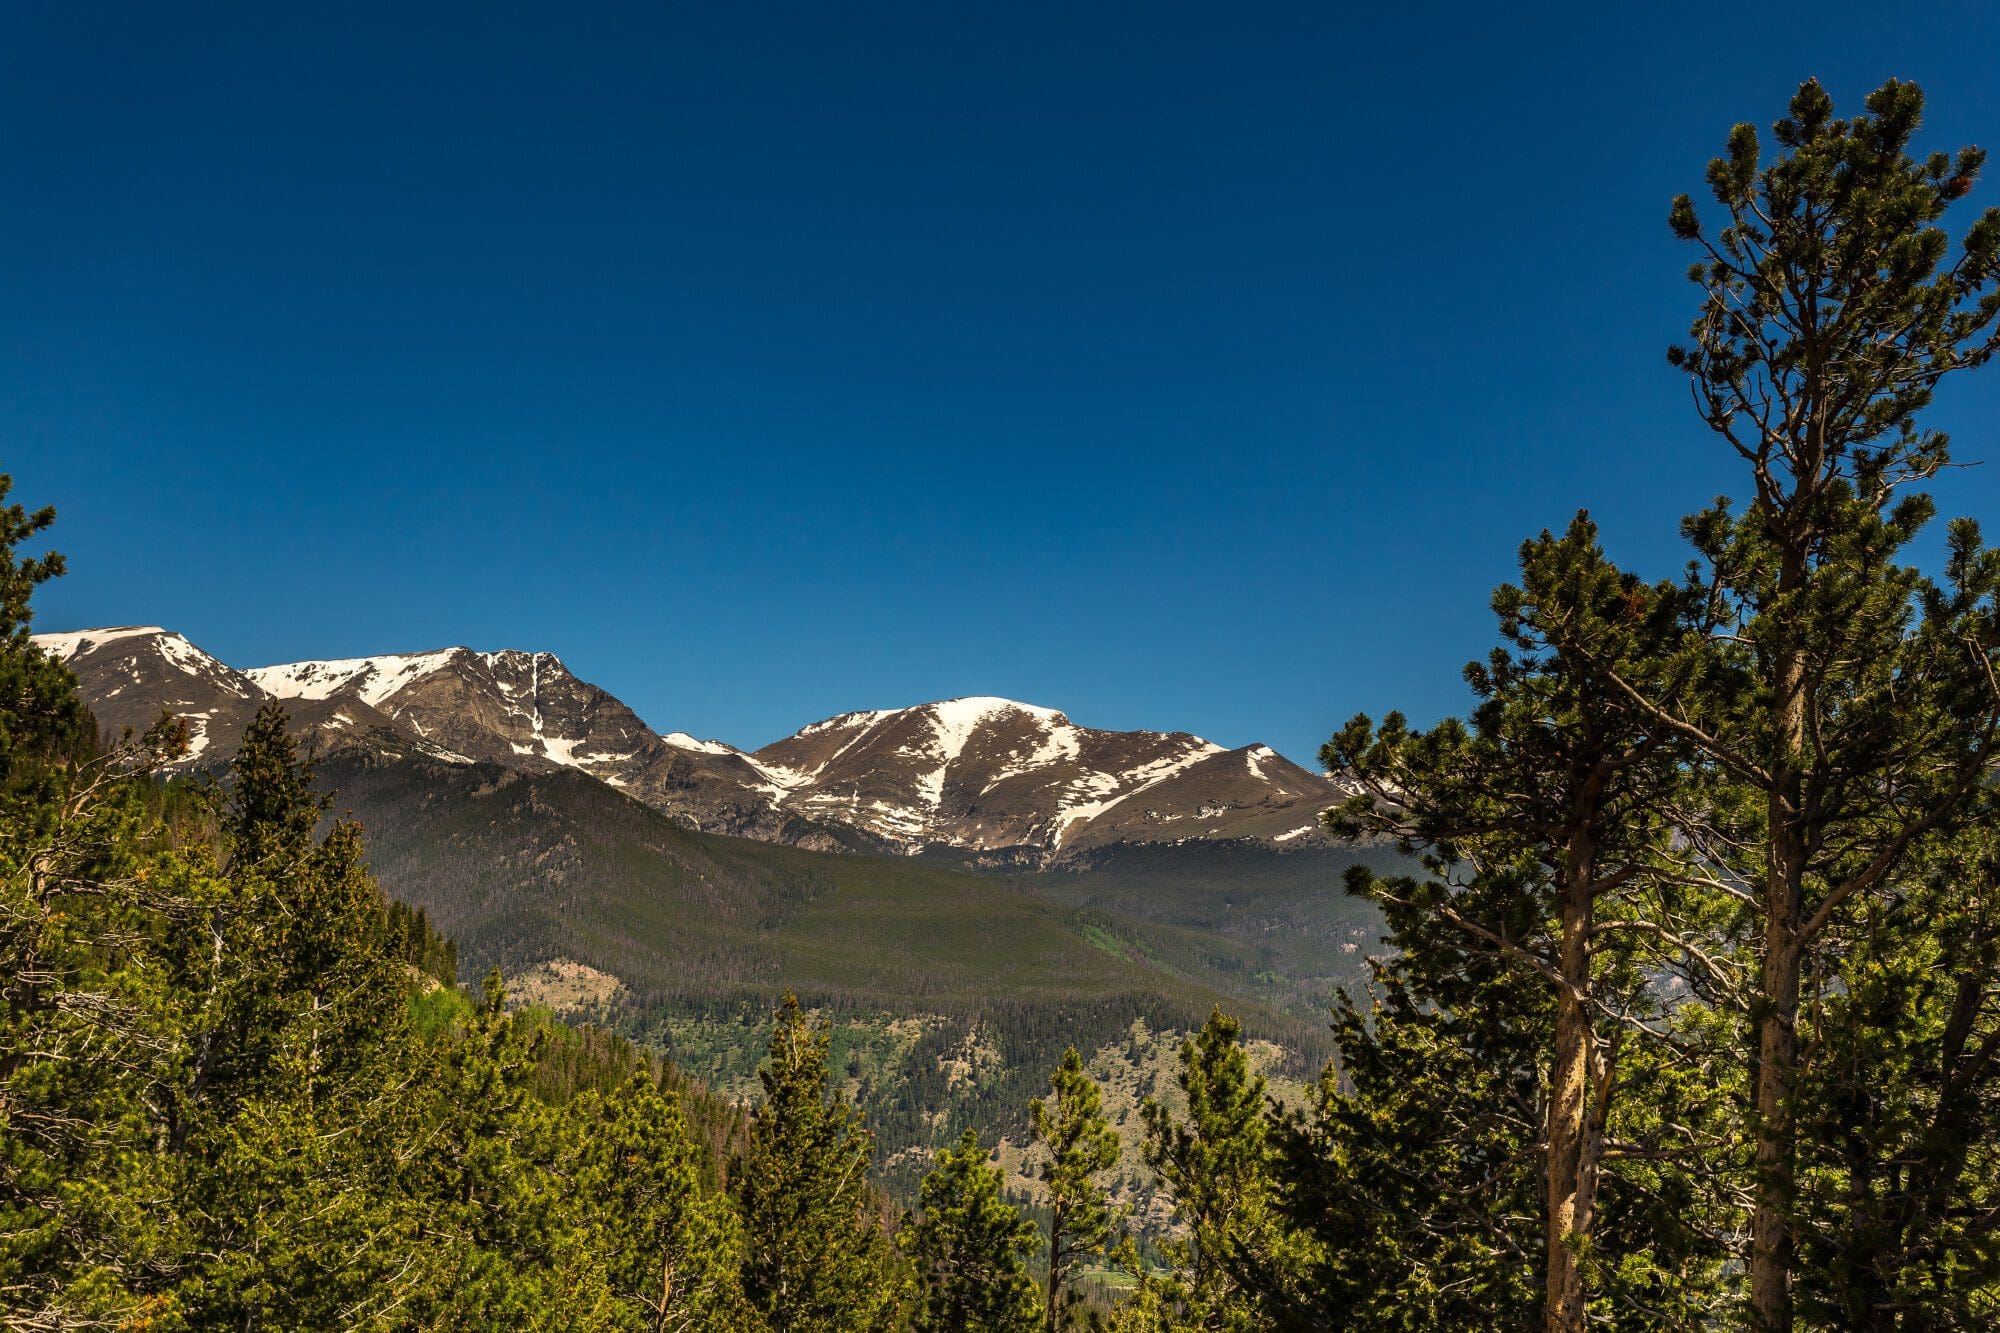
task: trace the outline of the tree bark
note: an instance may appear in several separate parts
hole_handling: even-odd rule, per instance
[[[1585,1333],[1586,1297],[1579,1253],[1590,1232],[1596,1154],[1587,1150],[1586,1104],[1593,1033],[1585,1001],[1589,985],[1589,934],[1592,920],[1594,860],[1588,847],[1573,848],[1561,892],[1559,966],[1564,986],[1558,989],[1550,1095],[1546,1119],[1547,1170],[1545,1326],[1549,1333]]]
[[[1805,848],[1801,816],[1801,765],[1804,759],[1806,662],[1797,648],[1788,648],[1778,664],[1774,713],[1778,754],[1768,795],[1768,854],[1764,905],[1765,948],[1762,970],[1755,1087],[1755,1172],[1751,1235],[1750,1274],[1752,1326],[1760,1333],[1788,1333],[1794,1327],[1790,1280],[1795,1257],[1791,1218],[1795,1193],[1796,1123],[1793,1103],[1802,948],[1801,931]],[[1804,584],[1802,562],[1789,561],[1781,577],[1781,592]]]
[[[1045,1326],[1046,1333],[1059,1333],[1061,1317],[1061,1298],[1063,1293],[1064,1273],[1063,1237],[1065,1226],[1064,1208],[1058,1203],[1053,1206],[1051,1216],[1050,1247],[1050,1261],[1046,1287]]]

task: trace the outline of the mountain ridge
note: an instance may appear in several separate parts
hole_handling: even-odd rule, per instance
[[[916,855],[940,849],[975,854],[993,864],[1047,865],[1111,844],[1247,839],[1276,848],[1319,841],[1317,813],[1347,794],[1339,780],[1303,769],[1263,744],[1229,749],[1186,731],[1115,731],[1077,726],[1061,710],[993,696],[973,696],[833,715],[752,751],[680,731],[656,732],[614,695],[578,677],[552,652],[467,647],[233,668],[162,626],[122,626],[36,635],[34,641],[69,664],[102,724],[143,730],[163,709],[189,718],[192,744],[183,768],[224,763],[249,716],[270,699],[285,702],[299,729],[327,751],[359,747],[453,763],[492,763],[525,772],[581,771],[698,830],[808,847]]]

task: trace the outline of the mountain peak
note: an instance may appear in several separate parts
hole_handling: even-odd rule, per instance
[[[845,714],[816,723],[751,755],[758,764],[792,775],[779,799],[785,809],[822,822],[844,823],[912,852],[937,843],[1034,860],[1061,852],[1081,830],[1114,809],[1124,810],[1144,793],[1147,818],[1157,822],[1182,816],[1169,812],[1213,806],[1207,798],[1192,805],[1176,794],[1186,775],[1225,749],[1188,732],[1107,731],[1076,726],[1062,711],[994,696],[967,696],[895,709]],[[1125,827],[1150,835],[1151,830],[1127,821]],[[1233,792],[1228,807],[1242,803]]]
[[[47,655],[64,662],[122,639],[142,637],[170,637],[185,640],[177,633],[171,634],[161,626],[119,626],[50,633],[31,634],[32,641]]]
[[[31,641],[52,657],[75,668],[86,658],[101,662],[116,658],[137,682],[146,672],[137,664],[142,659],[164,663],[170,670],[201,677],[243,697],[255,693],[244,675],[192,644],[183,634],[156,626],[121,626],[31,635]]]
[[[164,708],[188,723],[189,751],[180,763],[189,767],[233,748],[245,722],[268,696],[245,676],[189,642],[183,635],[157,626],[120,626],[31,635],[32,643],[69,668],[100,725],[115,735],[127,728],[138,734],[153,724]]]
[[[1001,724],[1003,720],[1024,719],[1045,733],[1070,726],[1067,716],[1058,711],[991,696],[970,696],[927,704],[905,711],[929,715],[934,721],[944,763],[949,764],[961,756],[976,733],[983,727]]]
[[[1065,714],[1057,710],[996,696],[966,696],[932,702],[915,707],[932,711],[942,718],[949,718],[955,723],[963,719],[979,720],[994,714],[1012,712],[1024,714],[1048,722],[1066,725],[1069,720]]]

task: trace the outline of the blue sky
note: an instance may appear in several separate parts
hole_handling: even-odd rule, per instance
[[[550,649],[654,723],[754,746],[831,712],[985,692],[1061,707],[1086,726],[1190,728],[1230,745],[1264,740],[1301,759],[1356,709],[1431,717],[1464,707],[1459,667],[1492,641],[1487,599],[1522,538],[1590,506],[1617,557],[1654,576],[1677,568],[1676,517],[1739,483],[1661,357],[1694,308],[1664,216],[1739,119],[1769,123],[1800,78],[1817,74],[1845,106],[1892,74],[1927,86],[1931,145],[2000,144],[2000,18],[1983,5],[1336,6],[160,6],[8,5],[1,19],[0,462],[29,503],[56,502],[73,573],[41,598],[40,628],[162,622],[237,665],[470,644]],[[1949,391],[1936,411],[1964,459],[2000,458],[2000,368]],[[1938,489],[1945,510],[1995,518],[2000,471],[1956,472]]]

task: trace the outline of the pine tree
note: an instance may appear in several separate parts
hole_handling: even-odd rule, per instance
[[[1350,773],[1365,789],[1329,820],[1347,836],[1392,835],[1423,862],[1422,876],[1350,875],[1350,887],[1387,907],[1396,947],[1440,974],[1479,954],[1515,970],[1522,984],[1548,989],[1553,1023],[1539,1061],[1546,1070],[1542,1097],[1544,1323],[1551,1333],[1582,1333],[1591,1316],[1590,1266],[1617,1261],[1629,1285],[1642,1261],[1664,1275],[1656,1237],[1648,1237],[1645,1254],[1600,1254],[1595,1233],[1608,1144],[1615,1133],[1627,1155],[1688,1146],[1634,1140],[1639,1118],[1619,1119],[1617,1100],[1635,1085],[1634,1069],[1676,1054],[1684,1066],[1702,1053],[1653,1041],[1685,1013],[1686,993],[1662,988],[1669,975],[1712,986],[1701,942],[1721,910],[1722,894],[1696,892],[1703,871],[1687,842],[1685,812],[1697,799],[1685,741],[1626,707],[1606,669],[1634,682],[1653,683],[1679,633],[1681,600],[1675,587],[1648,588],[1606,561],[1588,517],[1580,515],[1562,537],[1545,533],[1521,548],[1522,584],[1503,586],[1493,598],[1505,643],[1465,672],[1479,701],[1468,728],[1453,718],[1426,732],[1411,732],[1394,713],[1378,729],[1359,716],[1323,750],[1328,768]],[[1654,1312],[1677,1301],[1647,1282],[1634,1296],[1637,1309]],[[1667,1122],[1685,1128],[1690,1108],[1682,1107]]]
[[[1145,1127],[1144,1158],[1172,1196],[1179,1233],[1161,1246],[1176,1267],[1171,1289],[1155,1294],[1160,1303],[1176,1309],[1175,1327],[1235,1333],[1272,1326],[1275,1313],[1257,1298],[1258,1288],[1280,1283],[1298,1261],[1274,1214],[1274,1156],[1269,1143],[1265,1080],[1252,1072],[1241,1042],[1241,1024],[1216,1009],[1201,1030],[1181,1043],[1177,1081],[1187,1104],[1185,1119],[1176,1119],[1164,1105],[1150,1098],[1141,1106]]]
[[[1540,1320],[1540,1178],[1534,1154],[1541,1132],[1541,1057],[1552,1029],[1552,1002],[1545,991],[1520,985],[1514,966],[1488,953],[1454,959],[1441,947],[1374,961],[1375,1001],[1364,1011],[1343,993],[1334,1017],[1340,1060],[1323,1072],[1305,1109],[1277,1118],[1270,1133],[1278,1160],[1276,1206],[1298,1247],[1298,1269],[1252,1271],[1258,1303],[1274,1311],[1280,1328],[1447,1333],[1533,1328]],[[1453,926],[1426,914],[1431,931],[1457,933]]]
[[[1929,852],[1890,894],[1869,897],[1854,927],[1836,981],[1817,997],[1809,1022],[1818,1039],[1800,1075],[1800,1260],[1800,1321],[1812,1327],[1862,1329],[1970,1329],[1988,1326],[2000,1311],[2000,1252],[1989,1223],[2000,1203],[2000,909],[2000,814],[1989,791],[1978,818],[1954,840]]]
[[[733,1188],[745,1232],[744,1289],[753,1307],[775,1333],[831,1333],[878,1328],[891,1319],[901,1293],[891,1274],[887,1241],[872,1215],[874,1200],[867,1179],[873,1141],[852,1106],[828,1088],[827,1056],[831,1039],[828,1027],[809,1018],[789,994],[784,1000],[759,1077],[764,1095],[751,1123],[748,1147],[735,1166]]]
[[[186,1063],[163,1097],[170,1118],[165,1139],[182,1162],[182,1212],[191,1220],[190,1251],[172,1290],[195,1327],[318,1327],[377,1306],[385,1276],[407,1267],[399,1205],[383,1147],[402,1113],[409,981],[388,937],[386,904],[363,867],[358,828],[342,823],[315,837],[325,800],[312,791],[310,767],[299,758],[282,709],[268,706],[247,731],[232,769],[220,824],[226,860],[219,873],[192,855],[187,858],[181,906],[163,941],[173,959],[163,973],[183,998]]]
[[[1050,1333],[1072,1325],[1081,1294],[1075,1287],[1084,1263],[1104,1254],[1111,1235],[1113,1216],[1099,1177],[1118,1163],[1120,1142],[1102,1113],[1101,1093],[1085,1071],[1078,1051],[1070,1046],[1053,1075],[1051,1097],[1030,1103],[1030,1121],[1044,1155],[1039,1171],[1049,1210],[1048,1265],[1042,1321]]]
[[[966,1128],[956,1148],[943,1150],[919,1187],[918,1212],[907,1219],[899,1239],[917,1269],[921,1293],[911,1328],[921,1333],[1031,1333],[1042,1325],[1042,1312],[1028,1263],[1038,1244],[1035,1226],[1002,1197],[1003,1175],[980,1146],[975,1130]]]
[[[24,556],[20,548],[50,528],[54,511],[0,507],[0,1306],[23,1327],[109,1326],[169,1313],[151,1289],[154,1275],[176,1245],[171,1175],[150,1148],[148,1086],[171,1055],[172,1008],[155,970],[130,966],[135,954],[143,959],[161,899],[137,840],[147,821],[146,788],[129,775],[145,756],[132,748],[100,753],[71,676],[30,642],[31,596],[64,568],[60,555]],[[0,475],[0,501],[11,493],[11,479]]]
[[[1609,672],[1635,710],[1693,744],[1756,798],[1762,825],[1733,869],[1753,886],[1756,927],[1746,945],[1753,962],[1755,1198],[1747,1259],[1752,1324],[1766,1333],[1792,1328],[1798,1194],[1800,1015],[1804,987],[1837,976],[1853,922],[1927,840],[1960,820],[1993,761],[2000,706],[1994,687],[1993,564],[1969,521],[1952,524],[1945,581],[1936,585],[1896,559],[1933,515],[1928,498],[1906,492],[1948,465],[1948,438],[1918,421],[1941,380],[2000,351],[2000,210],[1988,209],[1967,230],[1955,257],[1940,221],[1970,190],[1985,157],[1978,149],[1910,157],[1925,100],[1917,86],[1892,80],[1868,96],[1865,114],[1841,120],[1818,82],[1804,83],[1773,130],[1781,152],[1765,164],[1756,128],[1738,124],[1707,176],[1725,224],[1711,232],[1687,195],[1674,201],[1671,228],[1702,253],[1689,274],[1703,295],[1688,341],[1668,359],[1688,376],[1704,421],[1749,468],[1753,497],[1740,511],[1724,500],[1683,525],[1698,554],[1685,666],[1662,689]]]
[[[592,1213],[613,1203],[601,1193],[601,1175],[584,1176],[581,1122],[533,1097],[534,1057],[528,1034],[506,1006],[505,986],[497,969],[488,972],[474,1010],[463,1030],[440,1033],[413,1087],[422,1091],[399,1145],[404,1171],[398,1188],[419,1219],[423,1246],[411,1256],[414,1276],[401,1298],[407,1325],[414,1328],[592,1330],[646,1328],[612,1287],[622,1243],[603,1234],[608,1225]]]
[[[568,1185],[599,1219],[608,1241],[605,1263],[610,1288],[635,1325],[652,1333],[748,1326],[752,1318],[740,1290],[741,1237],[727,1201],[702,1190],[697,1154],[677,1098],[661,1091],[652,1075],[640,1070],[608,1096],[589,1091],[568,1106],[564,1121],[576,1127],[575,1162],[565,1175]]]
[[[313,763],[301,755],[289,729],[289,720],[283,703],[273,701],[263,705],[248,726],[230,765],[227,803],[222,832],[231,867],[242,874],[255,870],[277,878],[293,871],[307,858],[316,827],[330,805],[330,798],[313,791]]]

